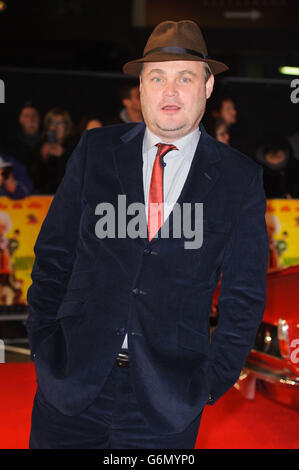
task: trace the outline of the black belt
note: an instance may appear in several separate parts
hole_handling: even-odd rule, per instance
[[[129,356],[127,352],[119,352],[117,357],[116,360],[115,365],[123,367],[129,367],[129,362],[130,364],[129,357]]]

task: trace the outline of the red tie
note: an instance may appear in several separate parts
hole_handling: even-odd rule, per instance
[[[163,179],[164,165],[163,158],[169,151],[174,150],[179,150],[173,144],[167,144],[159,143],[155,145],[159,148],[158,149],[154,163],[152,172],[149,195],[148,218],[148,227],[149,241],[151,241],[154,236],[159,230],[163,222]]]

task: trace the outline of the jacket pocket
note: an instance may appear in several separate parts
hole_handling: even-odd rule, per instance
[[[183,348],[198,352],[208,356],[210,347],[209,336],[198,332],[193,329],[189,326],[182,323],[177,323],[177,341],[179,346]]]

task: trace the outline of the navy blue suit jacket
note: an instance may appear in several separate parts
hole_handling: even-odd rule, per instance
[[[140,408],[151,429],[160,435],[182,432],[202,410],[210,394],[215,402],[235,383],[254,341],[265,307],[268,242],[265,220],[266,202],[262,177],[262,167],[248,157],[210,137],[201,124],[201,136],[187,179],[177,202],[203,202],[203,245],[197,249],[184,249],[184,234],[179,238],[172,237],[170,213],[170,238],[156,237],[149,243],[147,238],[99,238],[94,231],[99,217],[94,210],[99,202],[109,202],[117,208],[118,194],[126,195],[127,206],[133,202],[144,202],[142,164],[142,141],[146,125],[141,123],[110,126],[85,132],[69,160],[65,175],[56,193],[35,244],[35,261],[32,273],[33,282],[28,291],[29,315],[27,325],[32,358],[35,362],[38,383],[47,400],[65,415],[77,415],[96,398],[112,368],[127,331],[132,377]],[[222,272],[219,302],[219,322],[209,341],[209,317],[213,293]]]

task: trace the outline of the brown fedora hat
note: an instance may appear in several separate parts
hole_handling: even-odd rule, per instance
[[[142,58],[128,62],[123,67],[123,73],[138,77],[141,71],[142,63],[147,62],[156,62],[180,60],[200,61],[208,63],[211,70],[214,75],[218,74],[229,69],[224,63],[211,59],[208,55],[206,44],[200,29],[194,21],[188,20],[183,20],[178,22],[172,21],[165,21],[157,25],[150,36],[145,47]]]

